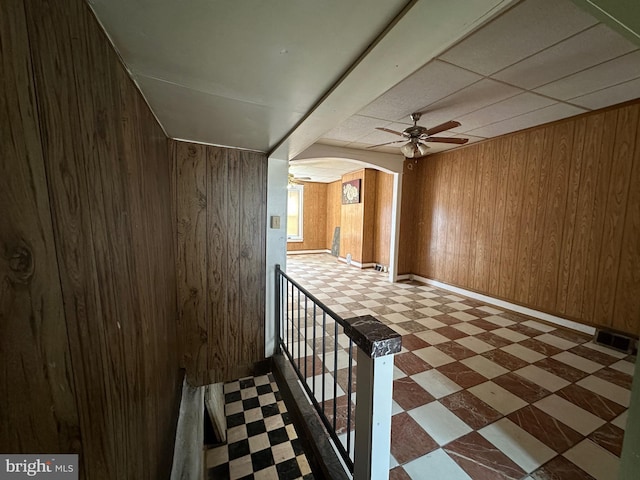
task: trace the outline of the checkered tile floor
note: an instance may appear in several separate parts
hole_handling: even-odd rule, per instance
[[[616,479],[625,425],[635,358],[595,344],[584,334],[559,328],[433,287],[411,283],[389,284],[385,273],[349,267],[329,255],[288,255],[286,272],[344,318],[369,313],[403,335],[403,349],[395,358],[390,479],[423,479],[426,471],[436,479]],[[301,363],[308,365],[308,374],[318,381],[323,368],[331,386],[333,365],[324,369],[317,351],[313,361],[312,325],[300,326],[301,339],[293,349],[307,356]],[[346,411],[346,337],[338,330],[337,404]],[[333,327],[330,323],[325,344],[333,345]]]
[[[227,444],[209,449],[205,455],[208,479],[213,480],[239,479],[274,480],[314,479],[296,432],[272,375],[268,375],[244,378],[224,385],[225,401],[225,412],[227,419]]]

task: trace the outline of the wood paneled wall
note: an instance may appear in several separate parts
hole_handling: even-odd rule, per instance
[[[421,250],[416,240],[416,233],[419,227],[423,222],[422,217],[418,218],[418,207],[426,201],[427,192],[418,192],[418,175],[415,170],[415,165],[414,160],[405,160],[403,167],[402,184],[401,207],[399,241],[400,248],[398,252],[398,275],[404,275],[412,273],[412,269],[417,260],[417,252]]]
[[[380,171],[376,171],[376,187],[374,227],[373,262],[389,267],[390,259],[391,224],[392,218],[393,196],[393,175]]]
[[[0,450],[5,453],[80,452],[79,424],[69,346],[58,268],[35,99],[24,7],[21,0],[8,0],[0,3],[0,131],[2,135],[2,150],[0,157],[0,274]]]
[[[364,264],[376,262],[376,242],[381,242],[382,238],[378,232],[378,228],[384,228],[385,217],[383,209],[377,202],[378,175],[382,173],[371,169],[363,169],[344,175],[339,183],[340,188],[338,202],[341,207],[340,212],[341,239],[340,250],[340,256],[345,258],[348,254],[352,254],[352,260]],[[360,203],[341,205],[341,187],[343,182],[347,182],[356,179],[361,179]]]
[[[377,191],[376,193],[378,171],[370,169],[364,169],[361,193],[361,202],[363,205],[363,220],[361,240],[362,247],[361,262],[364,264],[374,262],[374,248],[376,236],[375,235],[377,219],[376,216],[376,203]]]
[[[353,261],[362,263],[363,259],[364,206],[363,197],[365,188],[364,185],[364,169],[342,176],[342,182],[346,182],[357,179],[361,179],[361,199],[360,203],[354,204],[341,205],[341,218],[340,222],[341,228],[340,257],[345,258],[349,253]]]
[[[333,244],[333,238],[336,227],[340,227],[341,223],[341,187],[342,181],[340,180],[327,184],[326,222],[326,238],[325,249],[331,249]]]
[[[413,195],[416,206],[412,209],[403,201],[403,229],[401,243],[405,249],[410,238],[414,244],[411,272],[581,322],[611,328],[636,335],[640,334],[640,161],[639,101],[591,113],[502,137],[446,153],[437,154],[420,161],[403,195]],[[407,217],[418,219],[410,229]]]
[[[264,359],[264,347],[266,224],[266,188],[267,160],[264,154],[238,150],[172,141],[172,155],[174,164],[176,189],[178,304],[183,356],[189,382],[194,386],[232,380],[249,374],[256,362]]]
[[[327,196],[327,184],[314,182],[301,182],[304,188],[303,199],[303,242],[287,242],[287,251],[312,250],[323,250],[331,247],[326,247],[327,227],[327,213],[328,209]]]
[[[2,258],[0,263],[2,348],[0,452],[80,452],[81,478],[94,479],[134,478],[157,479],[169,477],[181,387],[175,320],[176,290],[170,191],[170,160],[164,135],[84,1],[7,0],[0,7],[0,33],[2,53],[2,148],[0,198],[5,219],[0,230]]]

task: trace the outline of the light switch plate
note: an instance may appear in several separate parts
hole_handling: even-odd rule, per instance
[[[280,216],[271,216],[271,222],[270,220],[271,228],[274,229],[279,229],[280,227]]]

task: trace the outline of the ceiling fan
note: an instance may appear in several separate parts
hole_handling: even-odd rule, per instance
[[[422,112],[411,113],[410,117],[414,124],[401,132],[381,127],[376,127],[376,129],[404,137],[403,139],[376,145],[366,148],[372,148],[402,142],[409,141],[399,148],[406,158],[416,158],[424,156],[429,148],[426,144],[428,142],[449,143],[462,145],[468,142],[468,138],[438,137],[431,136],[433,135],[462,125],[456,121],[449,121],[434,127],[427,128],[416,124],[421,119]]]
[[[300,177],[292,173],[288,173],[288,184],[290,185],[297,184],[301,184],[305,181],[310,181],[311,177],[306,176]]]

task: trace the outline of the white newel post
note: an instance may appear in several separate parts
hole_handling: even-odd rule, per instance
[[[388,480],[389,474],[394,354],[401,350],[401,336],[397,333],[371,316],[348,318],[345,333],[358,345],[357,384],[355,420],[354,480]]]

